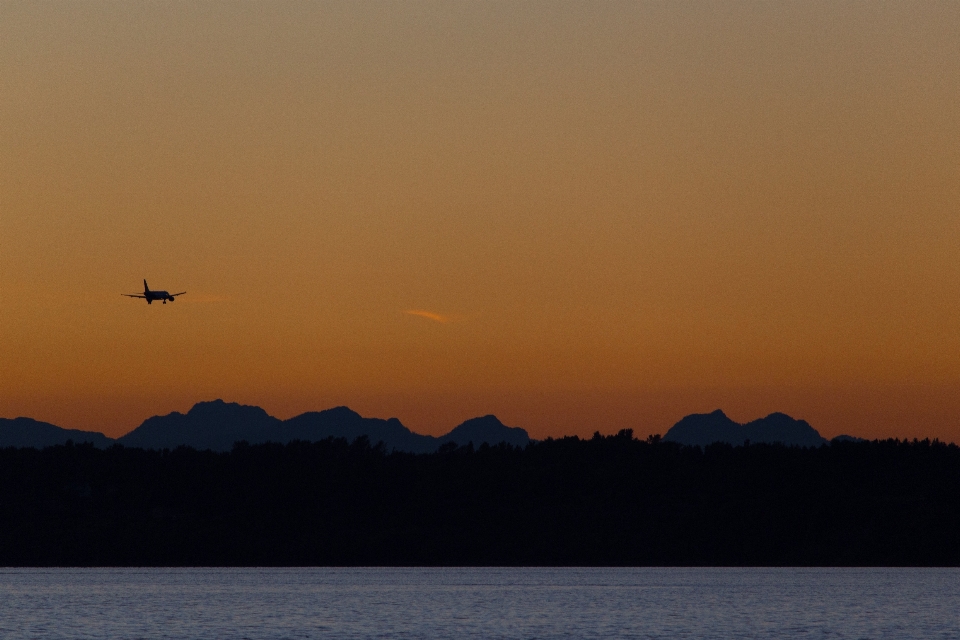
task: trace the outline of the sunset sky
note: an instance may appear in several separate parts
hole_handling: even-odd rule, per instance
[[[639,435],[664,432],[683,415],[721,408],[739,422],[779,411],[807,420],[825,436],[960,438],[960,2],[684,2],[0,3],[0,417],[22,416],[118,436],[150,417],[216,398],[260,406],[279,418],[344,404],[368,417],[396,417],[416,432],[440,435],[467,418],[490,413],[538,438],[632,428]],[[171,306],[119,296],[140,291],[144,277],[154,288],[189,292]]]

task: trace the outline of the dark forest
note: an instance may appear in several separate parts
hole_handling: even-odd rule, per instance
[[[42,449],[0,449],[0,564],[7,566],[269,566],[346,565],[751,565],[759,566],[960,565],[960,450],[956,445],[925,441],[836,442],[813,449],[772,445],[688,447],[651,438],[641,441],[626,430],[609,437],[550,439],[522,447],[446,445],[434,454],[389,453],[364,439],[236,446],[226,454],[183,448],[162,451],[69,444]]]

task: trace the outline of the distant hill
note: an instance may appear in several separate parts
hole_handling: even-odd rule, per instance
[[[794,419],[784,413],[775,413],[742,425],[729,418],[720,409],[708,414],[694,414],[686,416],[674,425],[664,436],[663,440],[688,445],[706,446],[716,442],[722,442],[737,446],[747,443],[781,443],[786,445],[808,447],[815,447],[828,443],[818,432],[805,421]]]
[[[71,440],[75,443],[91,443],[98,447],[106,447],[113,443],[112,439],[101,433],[67,429],[61,428],[51,424],[23,417],[12,419],[0,418],[0,447],[25,447],[42,448],[50,446],[61,445]]]
[[[831,442],[852,442],[854,443],[867,442],[867,440],[859,437],[843,434],[831,438]]]
[[[478,447],[481,443],[497,444],[502,442],[515,446],[525,446],[531,441],[525,429],[505,426],[493,414],[467,420],[439,439],[443,442],[454,442],[462,447],[471,442]]]

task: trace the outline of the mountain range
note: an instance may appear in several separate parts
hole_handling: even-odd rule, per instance
[[[147,419],[138,427],[120,438],[112,439],[101,433],[66,429],[27,418],[0,419],[0,447],[30,447],[41,448],[73,441],[103,447],[116,443],[132,448],[165,449],[187,446],[200,450],[229,451],[239,440],[254,444],[267,442],[316,441],[332,437],[352,441],[365,435],[372,444],[383,443],[387,450],[430,454],[446,443],[482,445],[505,443],[514,446],[524,446],[531,441],[525,429],[505,426],[493,414],[467,420],[443,436],[437,437],[413,433],[397,419],[366,418],[343,406],[316,412],[307,412],[286,420],[275,418],[259,407],[215,400],[196,404],[185,414],[176,412]],[[737,446],[747,443],[779,443],[792,446],[815,447],[828,442],[805,421],[794,419],[784,413],[775,413],[745,424],[736,423],[719,409],[711,413],[687,415],[667,431],[662,440],[687,445],[706,446],[715,442],[722,442]],[[860,440],[849,436],[839,436],[834,440]]]
[[[504,443],[514,446],[524,446],[531,440],[524,429],[505,426],[493,414],[468,420],[441,437],[417,434],[411,431],[395,418],[387,419],[365,418],[346,407],[338,407],[318,412],[308,412],[286,420],[275,418],[259,407],[215,400],[196,404],[185,414],[177,412],[149,418],[138,427],[120,438],[112,439],[101,433],[65,429],[27,418],[0,419],[0,447],[44,447],[66,443],[69,439],[76,443],[91,443],[98,447],[105,447],[115,443],[134,448],[159,449],[187,446],[201,450],[230,451],[236,441],[245,441],[251,444],[268,442],[315,441],[332,437],[353,440],[366,435],[372,444],[383,443],[387,449],[417,453],[435,452],[441,445],[452,442],[461,446],[472,442],[475,446]]]

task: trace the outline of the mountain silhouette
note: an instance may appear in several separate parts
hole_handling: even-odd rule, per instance
[[[818,432],[805,421],[795,419],[783,413],[774,413],[743,425],[727,417],[720,409],[708,414],[694,414],[686,416],[668,430],[663,440],[688,445],[706,446],[716,442],[722,442],[737,446],[748,443],[779,443],[792,446],[816,447],[828,442]]]
[[[454,442],[462,447],[471,442],[476,446],[485,443],[492,444],[505,443],[515,446],[525,446],[531,441],[525,429],[504,426],[494,415],[488,415],[467,420],[439,439],[444,442]]]
[[[397,419],[366,418],[343,406],[316,412],[307,412],[286,420],[275,418],[259,407],[224,402],[219,400],[197,403],[185,414],[177,412],[149,418],[134,430],[116,440],[96,432],[63,429],[54,425],[26,418],[0,419],[0,447],[44,447],[63,444],[72,439],[76,443],[90,442],[98,447],[106,447],[116,442],[127,447],[150,449],[172,449],[185,445],[199,450],[230,451],[236,442],[245,441],[251,444],[270,442],[317,441],[332,437],[353,441],[365,435],[372,444],[383,443],[386,450],[416,453],[432,453],[444,444],[452,442],[460,446],[505,443],[514,446],[525,446],[531,441],[525,429],[505,426],[493,414],[467,420],[443,436],[437,437],[413,433]],[[781,413],[774,413],[746,424],[737,423],[718,410],[708,414],[694,414],[684,417],[667,432],[663,440],[688,445],[706,446],[718,441],[740,446],[748,441],[752,443],[780,443],[793,446],[816,447],[828,442],[806,422]],[[839,436],[837,440],[860,440],[847,436]]]
[[[317,412],[304,413],[284,421],[282,426],[283,442],[298,440],[307,441],[318,441],[329,437],[344,438],[351,442],[361,436],[366,436],[372,444],[383,442],[387,449],[417,453],[428,453],[436,450],[440,443],[435,437],[413,433],[396,418],[385,419],[365,418],[344,406]]]
[[[269,415],[259,407],[229,403],[219,400],[198,403],[186,414],[175,412],[162,416],[151,417],[134,430],[118,439],[123,446],[150,449],[172,449],[182,445],[202,450],[229,451],[236,441],[246,441],[252,444],[274,441],[282,441],[281,421]]]
[[[851,442],[855,443],[866,442],[868,441],[866,439],[851,435],[841,434],[831,439],[831,442]]]
[[[494,416],[490,415],[466,421],[440,438],[413,433],[396,418],[384,419],[366,418],[343,406],[316,412],[308,412],[283,421],[269,415],[262,408],[215,400],[197,403],[186,415],[178,412],[149,418],[138,427],[116,441],[125,446],[149,449],[172,449],[182,445],[202,450],[229,451],[237,441],[245,441],[251,444],[270,442],[317,441],[332,437],[353,441],[364,435],[374,445],[382,442],[386,449],[414,453],[430,453],[436,451],[440,445],[451,441],[461,445],[471,442],[476,446],[486,443],[493,445],[503,442],[521,447],[531,441],[525,430],[505,426]]]
[[[102,448],[111,445],[114,441],[101,433],[61,428],[51,424],[23,417],[12,419],[0,418],[0,447],[25,447],[42,448],[50,446],[61,445],[71,440],[75,443],[90,443]]]

